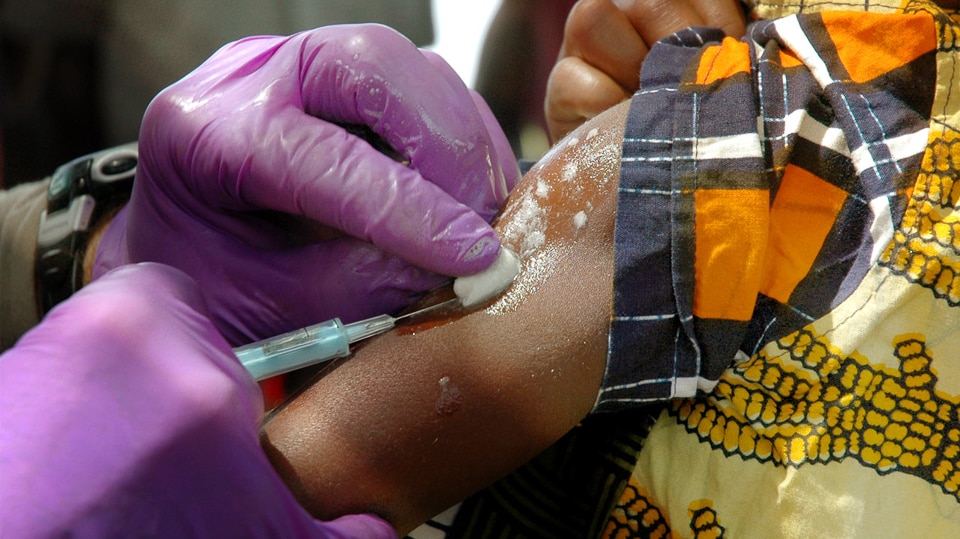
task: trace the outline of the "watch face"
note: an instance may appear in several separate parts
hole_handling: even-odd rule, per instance
[[[53,199],[57,198],[66,194],[70,188],[72,167],[64,165],[58,168],[53,176],[49,187],[48,198]]]
[[[48,189],[48,200],[47,209],[48,213],[54,213],[64,209],[70,204],[71,198],[85,193],[89,180],[90,168],[92,160],[88,158],[80,158],[59,167],[54,173]]]
[[[56,198],[66,192],[70,187],[70,174],[59,167],[56,172],[54,172],[52,181],[50,179],[50,191],[46,194],[51,198]]]

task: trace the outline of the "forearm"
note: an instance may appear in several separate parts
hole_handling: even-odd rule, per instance
[[[19,185],[7,191],[0,191],[0,352],[11,347],[22,334],[39,322],[40,316],[37,304],[34,262],[40,214],[46,208],[48,180]]]
[[[410,334],[393,333],[376,340],[313,385],[266,425],[264,444],[276,466],[305,506],[322,519],[357,511],[374,511],[390,520],[401,534],[529,460],[567,432],[591,409],[599,385],[606,344],[606,308],[601,295],[582,294],[574,310],[566,307],[546,312],[547,303],[527,304],[513,312],[495,315],[481,310],[443,326]],[[582,280],[595,277],[578,271],[565,271],[539,292],[545,297],[567,296]],[[577,328],[575,333],[558,335],[559,326]]]

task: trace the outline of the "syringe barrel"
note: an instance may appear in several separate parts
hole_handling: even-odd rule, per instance
[[[350,355],[349,342],[343,325],[338,318],[233,349],[243,365],[257,381],[318,363]]]

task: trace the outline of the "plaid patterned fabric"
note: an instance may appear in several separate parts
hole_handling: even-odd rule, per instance
[[[934,21],[928,14],[892,15],[823,13],[755,23],[744,42],[726,38],[714,30],[689,30],[675,35],[651,50],[641,75],[642,89],[634,98],[624,142],[616,235],[615,315],[612,319],[608,367],[597,410],[616,410],[651,401],[708,393],[735,359],[753,356],[763,344],[789,334],[826,314],[848,297],[875,263],[903,216],[927,141],[936,70]],[[877,44],[877,27],[899,42]],[[888,52],[870,56],[866,42]]]

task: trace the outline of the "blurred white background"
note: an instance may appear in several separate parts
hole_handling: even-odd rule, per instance
[[[433,9],[435,41],[432,46],[426,47],[441,55],[457,72],[468,85],[473,86],[479,57],[484,37],[500,0],[433,0]]]

